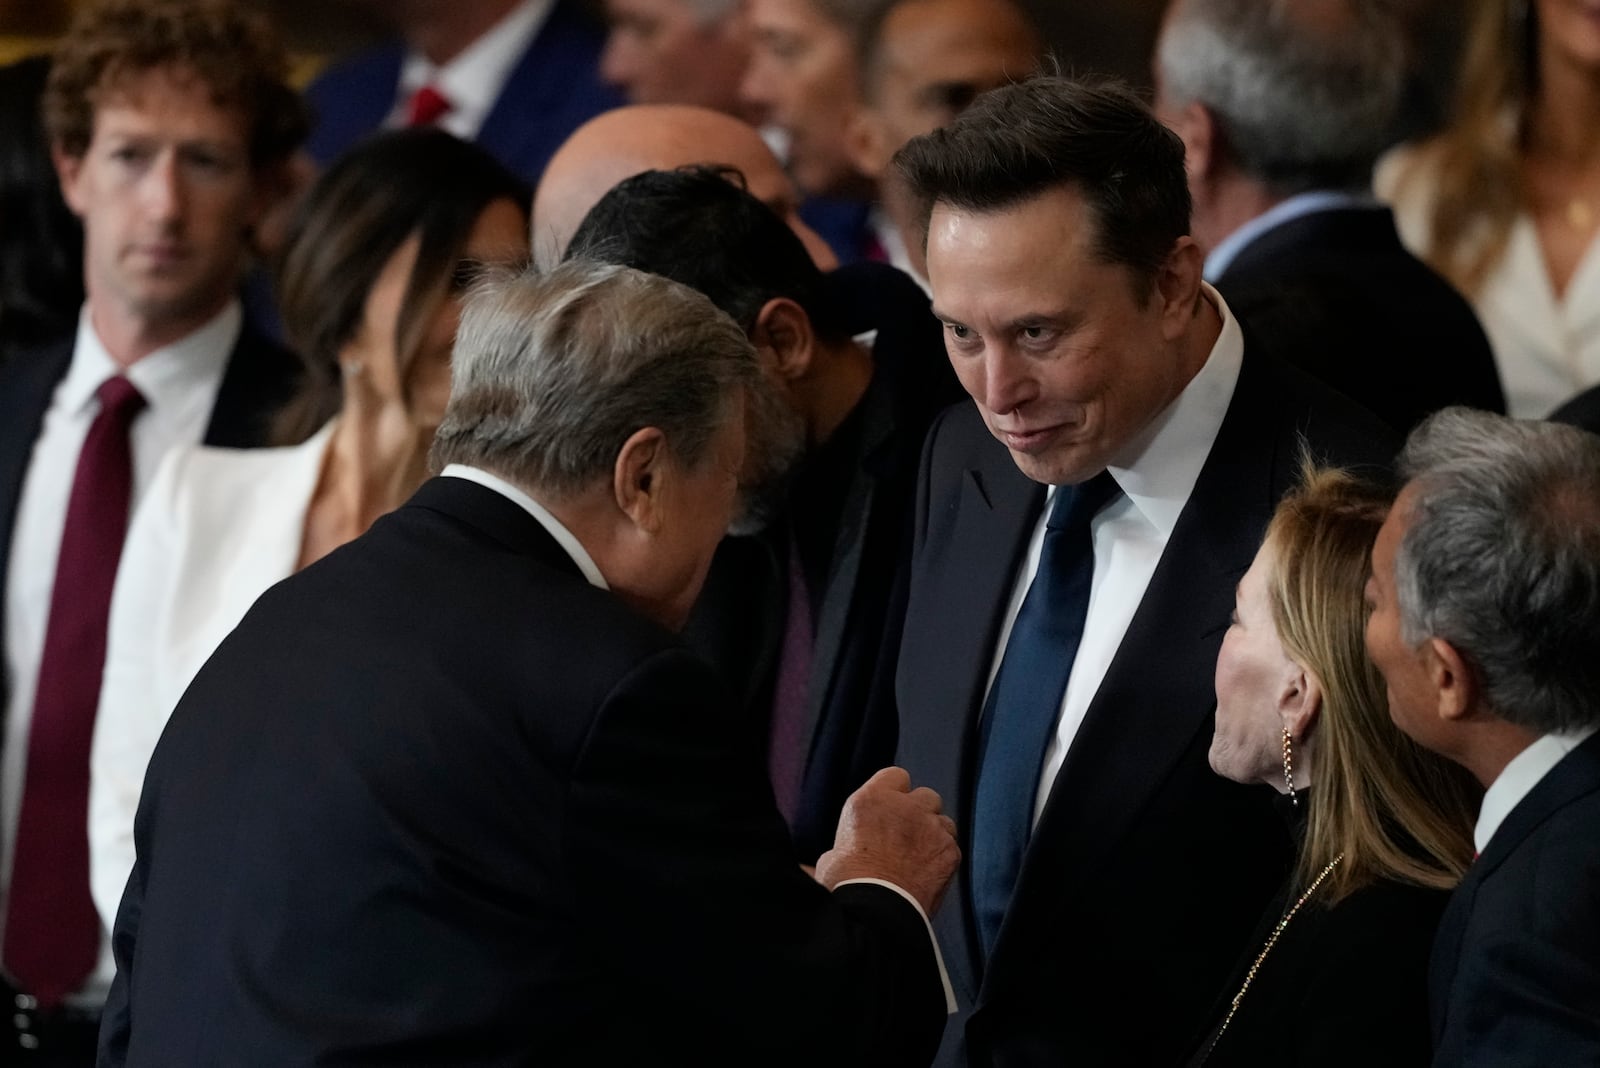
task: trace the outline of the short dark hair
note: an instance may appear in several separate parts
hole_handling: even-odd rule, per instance
[[[306,137],[310,123],[305,104],[287,80],[288,60],[277,36],[264,18],[228,0],[99,0],[84,6],[57,48],[44,102],[46,124],[52,141],[71,157],[82,157],[92,138],[96,107],[133,77],[160,69],[192,73],[217,106],[238,110],[245,118],[252,165],[261,168],[285,161]]]
[[[1082,196],[1098,224],[1097,251],[1107,262],[1125,265],[1143,282],[1150,283],[1178,240],[1189,233],[1191,207],[1181,140],[1157,120],[1140,97],[1122,82],[1041,76],[987,92],[951,124],[909,141],[893,159],[917,201],[923,229],[935,204],[942,203],[966,210],[996,211],[1017,205],[1057,188],[1069,187]]]
[[[588,212],[570,241],[564,258],[594,260],[627,266],[667,277],[704,293],[749,334],[763,305],[774,298],[790,298],[806,312],[818,337],[837,342],[849,336],[822,275],[796,235],[776,213],[745,190],[743,175],[733,168],[696,165],[669,171],[647,171],[619,183]]]
[[[498,199],[512,200],[527,211],[530,195],[525,184],[481,148],[439,130],[418,128],[377,134],[343,155],[313,186],[293,217],[278,273],[280,309],[287,336],[305,363],[305,387],[284,414],[278,438],[288,442],[305,438],[338,410],[342,395],[338,356],[360,329],[371,290],[394,253],[414,234],[420,239],[417,255],[396,320],[397,377],[403,383],[439,302],[471,281],[457,270],[461,252],[483,210]]]

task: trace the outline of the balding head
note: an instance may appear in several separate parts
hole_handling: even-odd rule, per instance
[[[593,119],[574,132],[552,158],[539,185],[534,204],[533,245],[536,262],[547,267],[558,263],[573,232],[593,205],[620,181],[648,170],[667,170],[698,164],[733,167],[744,175],[748,190],[786,220],[824,270],[836,264],[823,241],[799,219],[796,190],[774,155],[752,127],[727,115],[705,108],[674,105],[644,105],[617,109]]]

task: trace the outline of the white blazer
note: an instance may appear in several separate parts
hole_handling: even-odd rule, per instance
[[[134,861],[133,824],[146,767],[167,719],[197,672],[263,591],[292,573],[300,555],[307,511],[321,471],[332,430],[332,422],[303,444],[286,448],[243,450],[195,446],[170,450],[134,516],[123,551],[110,610],[105,668],[92,746],[89,821],[91,891],[104,925],[111,927]]]
[[[1559,298],[1552,287],[1532,217],[1523,212],[1514,219],[1504,255],[1490,271],[1477,295],[1468,295],[1492,346],[1511,416],[1521,418],[1542,418],[1578,393],[1600,381],[1600,240],[1592,239],[1564,293]],[[1379,194],[1392,202],[1402,240],[1420,257],[1430,242],[1430,217],[1437,181],[1430,171],[1420,171],[1402,183],[1401,176],[1412,169],[1415,149],[1401,148],[1389,154],[1380,166],[1375,180]]]

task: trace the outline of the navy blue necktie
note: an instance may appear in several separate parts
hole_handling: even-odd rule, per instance
[[[1090,521],[1120,490],[1107,471],[1084,483],[1060,487],[1054,494],[1037,570],[1013,626],[980,723],[978,772],[971,838],[971,894],[985,957],[991,952],[1015,885],[1030,832],[1044,754],[1056,721],[1084,628],[1094,567]]]

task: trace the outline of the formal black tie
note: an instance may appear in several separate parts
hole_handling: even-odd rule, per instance
[[[1054,726],[1084,629],[1094,567],[1090,520],[1120,491],[1108,471],[1085,483],[1058,488],[1052,501],[1038,567],[1015,620],[985,706],[979,731],[979,759],[971,842],[971,894],[985,957],[992,949],[1013,892],[1030,832],[1045,749]]]

